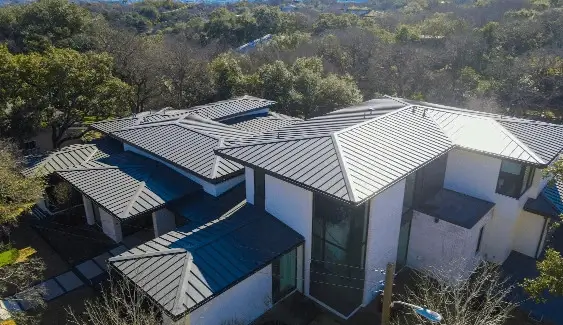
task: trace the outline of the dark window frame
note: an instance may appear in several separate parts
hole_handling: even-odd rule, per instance
[[[272,303],[274,304],[278,302],[285,297],[297,289],[297,282],[299,277],[298,270],[298,263],[299,265],[298,256],[298,250],[301,245],[286,252],[274,260],[271,265],[272,265]],[[294,271],[295,277],[294,282],[292,287],[286,288],[284,291],[280,290],[281,284],[281,266],[280,262],[282,257],[293,252],[295,255],[295,267]]]
[[[535,173],[535,168],[532,166],[508,160],[502,160],[497,180],[497,184],[495,192],[502,195],[518,199],[532,186]],[[503,164],[508,163],[516,164],[520,165],[520,170],[519,174],[514,174],[509,172],[503,171]],[[504,182],[511,182],[512,184],[511,190],[504,188],[503,190],[502,186],[505,186]]]

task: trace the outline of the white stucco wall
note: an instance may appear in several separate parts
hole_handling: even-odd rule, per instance
[[[480,252],[476,253],[479,237],[480,230],[484,225],[486,230],[491,219],[493,212],[492,210],[470,229],[465,228],[442,220],[436,222],[436,218],[418,211],[413,211],[413,216],[410,237],[409,248],[407,256],[407,264],[411,267],[416,269],[437,272],[449,278],[453,278],[466,275],[472,270],[481,257],[481,253],[483,248],[482,242],[480,248]]]
[[[377,294],[377,292],[380,288],[378,282],[384,279],[384,274],[375,270],[384,270],[389,262],[395,263],[397,254],[398,244],[400,231],[405,180],[401,181],[371,199],[370,205],[366,251],[365,274],[364,292],[363,303],[367,305]]]
[[[247,203],[254,204],[254,172],[253,168],[245,167],[245,176],[246,196]]]
[[[472,152],[455,149],[449,153],[444,184],[445,188],[469,195],[495,203],[495,207],[492,218],[485,230],[482,251],[484,259],[498,263],[502,263],[508,256],[513,249],[513,240],[517,220],[527,199],[531,196],[537,195],[537,191],[542,185],[541,177],[537,175],[542,173],[537,170],[532,187],[518,199],[505,196],[496,193],[496,187],[501,163],[500,159]]]
[[[98,208],[99,210],[102,227],[103,232],[109,237],[111,238],[116,242],[121,242],[123,238],[121,224],[118,220],[101,208]]]
[[[95,218],[93,210],[93,207],[90,199],[84,195],[82,195],[83,203],[85,211],[85,214],[88,226],[89,225],[94,225],[95,223]]]
[[[300,234],[305,238],[304,255],[305,264],[304,267],[304,293],[309,295],[310,266],[311,252],[312,219],[312,212],[313,196],[312,192],[306,190],[268,175],[265,175],[265,210]]]
[[[174,170],[189,179],[202,186],[204,191],[209,194],[215,196],[219,196],[230,189],[244,181],[245,177],[244,175],[240,175],[233,178],[227,180],[218,184],[213,184],[186,171],[173,165],[154,155],[136,147],[129,145],[124,143],[124,150],[133,152],[137,154],[141,155],[159,162]]]
[[[248,324],[272,307],[272,267],[269,265],[262,269],[208,302],[194,311],[189,316],[189,325],[220,325],[232,320],[239,320],[243,324]]]
[[[541,237],[544,231],[544,222],[545,220],[543,216],[537,215],[523,210],[517,220],[513,240],[513,249],[516,251],[531,257],[535,257],[536,251]]]

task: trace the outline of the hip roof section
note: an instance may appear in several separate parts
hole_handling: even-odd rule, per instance
[[[126,219],[148,213],[160,208],[170,202],[200,190],[201,186],[185,178],[176,172],[157,162],[130,152],[124,152],[96,161],[91,161],[74,168],[58,171],[57,173],[82,193],[93,200],[97,204],[119,219]]]

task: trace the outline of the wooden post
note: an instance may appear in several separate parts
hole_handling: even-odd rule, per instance
[[[387,266],[385,276],[385,280],[383,297],[382,316],[382,325],[390,325],[390,309],[392,301],[392,295],[393,283],[394,279],[395,267],[394,263],[388,263]]]

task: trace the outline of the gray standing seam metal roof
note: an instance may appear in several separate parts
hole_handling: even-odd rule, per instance
[[[303,237],[274,217],[242,201],[228,212],[207,223],[192,222],[176,230],[163,235],[109,260],[111,267],[135,283],[172,317],[176,319],[204,304],[249,276],[259,271],[279,256],[300,244],[304,241]]]
[[[453,144],[432,119],[412,113],[410,109],[401,109],[327,135],[294,139],[281,139],[255,144],[241,144],[219,149],[218,154],[244,164],[264,169],[287,180],[322,192],[336,198],[355,203],[360,203],[390,186],[402,178],[450,150]]]
[[[403,103],[445,110],[455,112],[490,118],[496,121],[524,144],[546,164],[548,164],[558,157],[563,148],[563,125],[543,122],[527,119],[485,112],[471,110],[448,106],[399,98],[391,98]]]
[[[173,121],[135,126],[113,133],[114,137],[154,155],[198,176],[209,180],[213,182],[243,170],[241,165],[217,156],[213,150],[234,139],[254,136],[255,134],[193,115],[187,115],[180,119]]]
[[[159,209],[167,203],[201,190],[201,186],[189,180],[165,166],[153,160],[128,152],[124,152],[96,161],[88,162],[78,167],[57,172],[60,176],[107,211],[120,219],[125,219],[133,217]],[[177,181],[182,178],[182,182]]]
[[[431,216],[468,229],[472,229],[495,205],[494,203],[453,191],[441,188],[433,197],[428,199],[415,209],[416,210]]]
[[[24,169],[23,174],[26,176],[44,176],[49,175],[57,171],[66,169],[78,166],[86,162],[98,160],[123,151],[121,143],[111,138],[102,138],[104,139],[95,140],[90,143],[82,144],[77,144],[64,147],[57,151],[52,152],[36,160],[29,166]]]
[[[156,112],[142,112],[130,117],[98,122],[91,125],[91,128],[107,134],[138,125],[166,121],[175,120],[189,114],[194,114],[209,119],[218,121],[232,118],[269,107],[275,104],[276,102],[251,96],[243,96],[230,99],[192,107],[188,109],[175,110],[170,108],[165,108]]]
[[[231,125],[234,127],[251,132],[260,133],[266,132],[282,128],[302,121],[301,119],[292,117],[278,113],[270,112],[268,116],[255,118],[247,121],[237,123]]]

